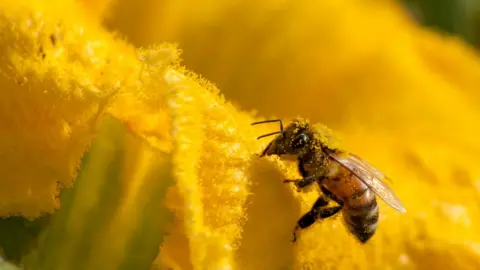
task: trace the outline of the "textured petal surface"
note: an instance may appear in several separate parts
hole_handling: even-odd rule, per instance
[[[480,77],[480,61],[476,52],[457,39],[430,32],[415,25],[394,1],[363,1],[353,0],[331,1],[208,1],[194,5],[185,1],[167,2],[142,1],[134,3],[119,0],[106,24],[111,28],[119,30],[137,45],[145,45],[163,40],[174,40],[182,46],[185,65],[216,83],[226,97],[241,108],[254,109],[268,118],[272,115],[288,118],[298,115],[325,123],[340,132],[349,149],[371,162],[394,180],[393,188],[408,210],[407,215],[400,215],[381,204],[381,220],[378,233],[367,246],[360,247],[345,233],[340,221],[326,221],[305,232],[300,243],[295,246],[277,242],[288,235],[291,226],[279,226],[280,222],[260,222],[248,209],[243,238],[246,244],[251,232],[257,244],[239,246],[239,261],[245,265],[244,269],[287,268],[291,253],[297,269],[419,269],[432,264],[441,269],[457,268],[474,269],[479,265],[478,250],[479,234],[474,228],[479,225],[478,188],[480,152],[477,136],[480,132],[476,123],[480,116],[478,88]],[[292,224],[313,202],[315,195],[301,195],[296,201],[301,202],[301,210],[288,211],[296,204],[285,205],[291,196],[279,197],[281,193],[271,181],[253,179],[252,196],[248,206],[269,218],[286,216],[284,223]],[[139,19],[123,20],[127,14]],[[256,201],[261,199],[271,200],[263,205]],[[350,250],[345,255],[341,250]]]
[[[125,121],[135,131],[150,136],[152,123],[168,123],[165,113],[161,113],[161,84],[153,74],[161,74],[161,69],[176,57],[176,50],[170,45],[137,51],[131,46],[115,38],[84,17],[81,9],[68,1],[53,1],[47,5],[44,1],[0,1],[0,66],[1,71],[0,80],[1,87],[0,112],[0,171],[2,175],[0,195],[0,215],[17,214],[34,217],[44,212],[51,213],[57,206],[58,186],[70,186],[76,174],[79,162],[95,133],[96,124],[106,110]],[[162,140],[167,132],[155,130],[155,137]]]
[[[166,191],[173,183],[171,154],[156,150],[137,136],[131,134],[122,122],[108,116],[101,122],[99,131],[87,155],[83,158],[81,170],[72,188],[64,191],[61,197],[62,206],[49,221],[49,225],[39,238],[37,247],[24,261],[25,269],[75,269],[109,270],[148,269],[156,256],[164,236],[164,230],[171,221],[171,215],[163,206]]]
[[[70,185],[80,159],[95,133],[96,124],[105,111],[121,119],[132,132],[164,152],[172,153],[172,172],[176,185],[167,191],[165,204],[174,216],[155,262],[155,267],[178,269],[422,269],[432,266],[437,269],[480,269],[480,206],[480,146],[478,142],[479,96],[480,61],[476,53],[460,41],[429,32],[412,24],[397,5],[390,1],[217,1],[119,1],[114,4],[93,6],[91,14],[83,14],[72,1],[25,1],[0,2],[2,93],[0,104],[0,150],[2,182],[0,214],[19,213],[32,217],[43,211],[52,212],[56,205],[56,184]],[[298,115],[326,123],[341,134],[347,147],[376,166],[394,180],[393,188],[408,210],[405,216],[380,203],[381,214],[378,231],[368,244],[361,246],[346,230],[338,217],[323,221],[302,232],[296,245],[291,243],[291,233],[297,219],[310,208],[319,193],[314,189],[298,192],[281,180],[298,177],[296,163],[256,157],[269,140],[256,141],[256,136],[278,129],[274,126],[251,127],[249,123],[274,114],[285,119]],[[51,258],[58,269],[67,269],[79,260],[78,268],[113,267],[129,261],[127,239],[143,239],[132,230],[137,212],[130,200],[139,198],[135,175],[124,172],[129,181],[110,187],[124,192],[117,202],[95,189],[72,210],[71,235],[75,244],[53,242],[44,258]],[[229,102],[207,81],[175,65],[178,53],[174,46],[165,45],[142,51],[117,39],[100,27],[99,14],[108,15],[107,26],[121,30],[136,45],[149,45],[166,41],[178,42],[184,51],[185,65],[218,85]],[[82,254],[74,254],[79,246],[100,255],[81,261]],[[95,229],[82,239],[82,224]],[[256,109],[262,117],[246,113],[241,108]],[[118,207],[113,213],[106,210],[110,202]],[[85,209],[101,219],[89,219]],[[94,1],[83,1],[82,6],[90,7]],[[126,163],[142,164],[136,157]],[[98,204],[96,198],[103,198],[106,205]],[[109,212],[111,219],[101,215],[102,211]],[[55,256],[55,247],[63,252]],[[90,179],[93,186],[100,184]]]

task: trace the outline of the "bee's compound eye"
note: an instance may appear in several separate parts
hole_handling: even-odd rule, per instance
[[[309,141],[309,137],[305,133],[301,133],[295,137],[292,142],[292,147],[297,149],[300,148],[304,147]]]

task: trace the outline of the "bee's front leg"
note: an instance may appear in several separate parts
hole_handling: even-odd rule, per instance
[[[299,158],[298,163],[298,169],[300,173],[303,178],[301,179],[296,179],[292,180],[290,179],[286,179],[282,182],[287,183],[294,183],[297,188],[297,189],[301,189],[311,184],[316,181],[321,182],[324,177],[324,173],[321,173],[321,171],[316,171],[318,172],[314,175],[308,175],[308,174],[304,167],[305,162],[303,158]]]
[[[315,181],[316,177],[314,176],[310,176],[302,179],[296,179],[292,180],[290,179],[286,179],[282,182],[287,183],[294,183],[297,188],[300,189],[305,187],[311,184]]]

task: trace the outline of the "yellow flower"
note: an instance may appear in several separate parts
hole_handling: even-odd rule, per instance
[[[383,219],[377,234],[369,245],[360,248],[349,240],[337,222],[325,222],[306,232],[302,243],[294,247],[283,241],[290,226],[266,226],[264,219],[274,224],[291,223],[311,206],[312,198],[301,204],[302,211],[290,211],[291,193],[276,200],[252,188],[253,195],[247,204],[262,213],[256,218],[247,210],[248,221],[245,225],[238,260],[244,269],[279,269],[296,261],[296,266],[316,269],[341,268],[424,268],[429,264],[441,269],[461,268],[472,269],[479,267],[478,246],[480,235],[474,228],[478,225],[480,211],[478,204],[480,170],[478,166],[480,149],[477,137],[479,129],[475,123],[480,118],[478,87],[480,83],[480,63],[477,53],[457,39],[440,35],[419,27],[409,20],[398,4],[392,1],[311,1],[213,1],[193,3],[182,1],[171,3],[144,1],[139,2],[119,1],[106,21],[106,25],[127,35],[134,44],[146,45],[163,40],[176,40],[184,50],[183,59],[189,68],[199,72],[219,86],[225,96],[243,108],[256,110],[266,116],[275,115],[285,118],[300,115],[314,122],[323,122],[341,133],[348,147],[383,170],[393,179],[395,191],[404,201],[409,212],[405,215],[398,215],[382,204]],[[260,191],[269,190],[278,197],[281,187],[279,178],[271,182],[265,179],[258,181]],[[128,14],[136,19],[125,20],[125,14],[134,4],[136,9]],[[263,205],[254,202],[263,198],[268,201]],[[281,221],[280,215],[285,215],[289,221]],[[256,240],[250,246],[248,238]],[[345,255],[342,250],[351,251]]]
[[[476,105],[480,66],[479,57],[461,42],[440,37],[412,24],[396,4],[389,1],[297,1],[237,2],[221,1],[195,2],[177,1],[173,2],[141,1],[134,3],[150,13],[141,13],[136,20],[125,20],[131,1],[99,2],[88,15],[73,1],[22,0],[1,3],[0,28],[3,38],[0,47],[3,93],[0,102],[2,182],[0,214],[21,213],[28,217],[56,209],[57,180],[67,187],[71,184],[81,157],[96,133],[103,148],[92,147],[69,204],[61,205],[33,258],[34,263],[55,269],[102,269],[135,268],[155,257],[156,247],[160,248],[153,266],[172,269],[420,269],[432,266],[437,269],[476,269],[480,266],[478,225],[479,219],[479,146],[475,121],[480,115]],[[326,123],[340,132],[348,148],[369,160],[393,179],[395,191],[407,207],[408,213],[402,216],[381,202],[381,221],[376,235],[365,245],[358,244],[337,218],[325,220],[302,232],[297,243],[290,243],[292,230],[298,218],[308,210],[318,196],[317,189],[299,193],[281,180],[299,177],[295,163],[255,156],[269,142],[254,140],[259,135],[276,129],[269,126],[249,126],[252,121],[265,118],[241,111],[240,106],[257,110],[264,115],[278,115],[285,119],[298,115]],[[199,72],[218,85],[228,98],[239,104],[235,106],[225,100],[212,84],[178,66],[178,52],[172,44],[141,50],[115,38],[99,26],[100,14],[108,14],[106,24],[112,28],[121,28],[136,45],[150,45],[167,39],[180,43],[188,69]],[[168,189],[164,203],[173,214],[173,223],[167,225],[160,205],[166,185],[173,179],[176,184]],[[112,181],[104,170],[120,159],[120,175]],[[110,114],[126,124],[119,126],[106,120]],[[143,261],[131,254],[148,253]],[[166,233],[160,246],[159,232]],[[158,229],[144,228],[153,223]],[[84,0],[85,7],[95,2]]]
[[[0,215],[21,213],[26,216],[37,216],[43,212],[51,213],[56,206],[57,182],[62,186],[70,186],[81,158],[93,137],[97,121],[106,110],[129,123],[133,130],[149,129],[149,122],[155,121],[159,123],[167,119],[158,112],[162,105],[162,83],[156,79],[168,62],[176,59],[176,50],[170,45],[136,53],[134,48],[82,19],[71,6],[72,2],[58,1],[49,6],[40,1],[3,2],[0,23],[2,35],[1,49],[2,95],[0,102],[0,116],[1,130],[0,155],[2,159],[1,174],[5,176],[0,194]],[[162,131],[156,130],[157,137],[162,138]],[[61,18],[58,10],[63,10]]]

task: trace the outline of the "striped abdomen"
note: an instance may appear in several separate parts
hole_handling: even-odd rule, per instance
[[[349,202],[345,202],[343,210],[343,217],[346,225],[350,232],[354,235],[363,243],[369,240],[375,233],[377,226],[378,222],[379,212],[378,205],[374,193],[369,189],[365,191],[364,196],[357,199],[353,199]]]
[[[367,242],[375,233],[378,224],[379,210],[374,192],[367,187],[362,181],[350,173],[343,173],[343,175],[329,178],[324,182],[324,186],[330,191],[339,199],[344,203],[342,211],[345,224],[350,232],[355,236],[363,243]]]

